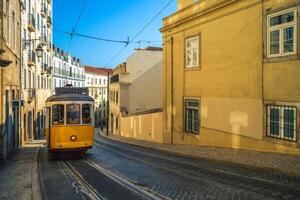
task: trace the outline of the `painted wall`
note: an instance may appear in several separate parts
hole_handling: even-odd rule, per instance
[[[128,105],[127,109],[129,114],[145,110],[153,109],[162,107],[162,51],[138,50],[134,54],[129,57],[126,62],[127,71],[127,75],[120,76],[120,83],[128,83]],[[120,94],[123,96],[126,94]]]
[[[120,120],[121,124],[120,125],[120,135],[124,137],[135,138],[133,139],[143,140],[162,143],[163,142],[162,125],[162,112],[158,112],[156,113],[152,113],[148,114],[131,116],[127,117],[122,117]]]
[[[164,27],[160,30],[163,32],[164,44],[163,93],[164,141],[185,144],[193,144],[273,151],[283,151],[293,153],[300,153],[299,149],[293,147],[299,147],[299,142],[287,144],[277,140],[265,141],[264,105],[267,100],[278,101],[292,101],[299,102],[300,89],[298,83],[300,79],[297,75],[299,70],[299,57],[290,58],[286,61],[277,62],[268,60],[264,57],[265,41],[265,22],[267,12],[274,11],[292,6],[299,6],[299,1],[288,1],[268,0],[263,6],[259,0],[233,0],[229,1],[219,0],[208,1],[204,0],[164,19]],[[196,135],[184,131],[184,100],[188,97],[200,99],[201,118],[200,133]],[[185,69],[185,39],[196,35],[200,36],[200,67],[192,70]],[[186,6],[191,1],[178,1]],[[171,72],[173,66],[173,78]],[[214,6],[218,4],[218,9]],[[174,119],[172,123],[172,114]]]

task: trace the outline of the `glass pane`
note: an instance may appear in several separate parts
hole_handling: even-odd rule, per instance
[[[64,105],[53,105],[52,108],[52,124],[55,125],[59,125],[64,124]]]
[[[194,123],[193,132],[198,133],[199,131],[199,114],[198,110],[194,110]]]
[[[279,50],[280,46],[279,47],[280,34],[279,30],[274,31],[270,32],[270,54],[279,54]]]
[[[194,48],[193,53],[193,66],[198,66],[198,59],[199,55],[198,52],[198,48]]]
[[[198,37],[196,37],[194,38],[188,39],[187,42],[187,48],[194,47],[198,46]]]
[[[88,124],[92,123],[91,112],[91,105],[89,104],[83,104],[82,107],[82,123],[84,124]]]
[[[284,137],[292,139],[294,138],[294,125],[295,121],[294,116],[294,112],[296,111],[292,110],[285,109],[284,112]]]
[[[189,100],[188,102],[187,100],[187,106],[189,107],[193,107],[198,109],[198,105],[199,107],[198,103],[199,105],[198,101],[193,101]]]
[[[186,66],[188,67],[192,66],[192,64],[193,54],[191,49],[188,49],[186,52]]]
[[[273,17],[270,20],[270,26],[280,25],[281,24],[290,22],[294,21],[294,12],[291,12],[281,15]]]
[[[270,134],[274,135],[279,136],[279,109],[275,108],[271,108],[270,111]]]
[[[284,31],[284,53],[293,52],[294,50],[294,27],[288,27],[290,28],[285,28]]]
[[[80,105],[78,104],[68,104],[66,108],[67,116],[67,124],[80,124]]]
[[[285,138],[294,139],[294,125],[289,124],[285,124],[284,127],[284,136]]]

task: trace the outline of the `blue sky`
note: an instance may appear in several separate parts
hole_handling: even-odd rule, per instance
[[[83,14],[76,30],[77,33],[95,36],[103,38],[122,40],[126,40],[127,36],[132,37],[151,19],[166,5],[169,0],[88,0]],[[74,36],[72,40],[69,52],[74,56],[80,58],[83,64],[99,67],[104,67],[115,54],[121,49],[124,44],[110,43],[83,38]],[[53,0],[53,41],[55,45],[67,51],[68,49],[70,37],[66,34],[55,31],[60,30],[70,32],[74,26],[80,13],[84,0]],[[162,27],[162,18],[176,11],[177,4],[177,0],[172,3],[136,40],[157,41],[149,45],[153,46],[161,46],[162,36],[158,29]],[[140,44],[131,44],[109,65],[112,67],[124,61],[132,53],[134,48],[138,48]],[[140,46],[145,48],[149,44],[145,43]]]

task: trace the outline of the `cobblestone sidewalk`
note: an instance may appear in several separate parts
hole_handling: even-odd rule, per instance
[[[117,141],[150,148],[165,151],[179,155],[203,159],[207,159],[222,162],[232,163],[242,165],[253,168],[263,170],[271,170],[284,173],[289,175],[293,175],[300,176],[300,156],[289,155],[277,153],[270,153],[254,151],[244,150],[239,150],[227,148],[210,147],[190,145],[177,145],[163,144],[145,141],[128,138],[112,135],[107,136],[104,134],[100,134],[109,138]],[[96,131],[99,133],[101,131]]]
[[[32,179],[34,171],[33,170],[37,156],[38,148],[20,148],[12,157],[5,161],[0,161],[0,199],[7,199],[11,200],[18,199],[30,200],[33,199],[32,188],[35,187],[31,184],[35,184]]]

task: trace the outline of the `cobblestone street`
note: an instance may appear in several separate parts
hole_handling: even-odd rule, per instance
[[[46,148],[23,148],[8,161],[0,165],[1,178],[0,183],[1,195],[0,199],[223,199],[298,199],[300,195],[300,177],[296,175],[290,175],[264,169],[250,168],[244,165],[227,162],[223,163],[211,160],[181,156],[171,153],[121,142],[96,134],[94,146],[83,158],[71,159],[66,153],[63,158],[49,153]]]

